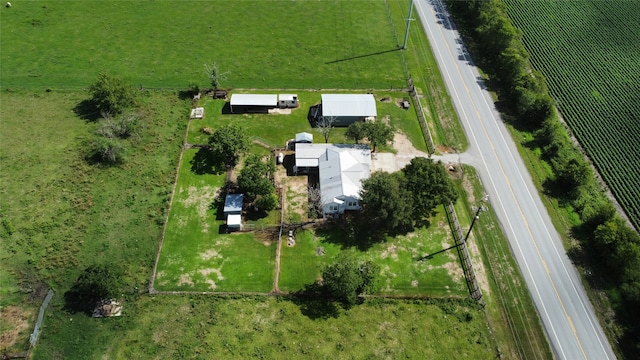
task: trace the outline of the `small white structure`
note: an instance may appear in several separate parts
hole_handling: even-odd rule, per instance
[[[202,107],[191,109],[190,118],[195,119],[202,119],[204,115],[204,108]]]
[[[313,143],[313,135],[310,133],[305,132],[301,132],[301,133],[296,134],[295,138],[295,142],[298,143]]]
[[[241,217],[243,204],[243,194],[227,194],[225,198],[225,202],[223,210],[223,213],[226,219],[227,231],[240,230],[242,223]]]
[[[278,107],[281,108],[294,108],[298,107],[299,103],[297,94],[279,94],[278,97]]]

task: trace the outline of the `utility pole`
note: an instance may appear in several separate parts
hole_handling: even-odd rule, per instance
[[[409,31],[410,23],[413,19],[411,18],[414,5],[414,0],[411,0],[409,15],[408,14],[406,30],[404,40],[404,45],[403,43],[402,49],[406,49],[406,45],[407,45]]]

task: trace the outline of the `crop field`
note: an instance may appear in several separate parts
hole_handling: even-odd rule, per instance
[[[508,13],[515,25],[523,31],[524,42],[530,53],[533,65],[545,75],[552,95],[556,101],[562,115],[598,169],[636,228],[640,228],[640,154],[640,50],[639,1],[538,1],[504,0]]]
[[[406,86],[405,74],[390,20],[384,1],[238,1],[232,0],[198,1],[19,1],[12,8],[0,8],[3,47],[0,57],[0,76],[4,88],[83,88],[92,83],[99,72],[106,71],[117,74],[136,86],[151,88],[185,88],[191,84],[208,85],[203,65],[215,62],[228,77],[221,86],[239,88],[339,88],[343,89],[398,88]]]

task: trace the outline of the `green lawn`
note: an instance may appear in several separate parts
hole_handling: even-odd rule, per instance
[[[252,137],[274,147],[283,147],[288,139],[294,138],[296,133],[305,131],[314,134],[314,142],[325,142],[321,132],[311,127],[307,117],[310,107],[320,103],[322,94],[318,92],[301,91],[297,92],[300,102],[299,108],[292,110],[292,114],[223,114],[223,108],[228,105],[228,101],[205,98],[201,100],[200,105],[206,110],[204,119],[191,121],[187,142],[194,144],[207,144],[209,136],[201,130],[206,127],[213,129],[232,123],[243,126]],[[400,92],[376,91],[374,95],[379,119],[389,119],[390,125],[407,136],[417,149],[426,152],[427,149],[414,109],[404,110],[397,105],[395,101],[406,98],[407,94]],[[329,143],[344,143],[353,141],[344,139],[345,127],[331,129]],[[389,151],[391,147],[383,147],[381,151]],[[385,98],[391,99],[391,102],[381,102]],[[255,149],[256,151],[265,153],[265,150]],[[268,93],[278,93],[275,91],[264,91]],[[325,91],[322,93],[331,93],[334,91]],[[355,89],[352,93],[359,93]]]
[[[0,77],[5,88],[75,88],[86,87],[93,82],[99,72],[106,71],[119,75],[137,86],[156,88],[185,88],[192,83],[209,86],[203,64],[216,62],[228,75],[222,86],[238,88],[299,88],[378,89],[400,88],[406,85],[400,54],[384,1],[354,1],[342,0],[320,1],[237,1],[227,0],[205,1],[68,1],[21,1],[11,8],[1,8],[0,32],[3,48],[0,57]]]
[[[211,208],[216,196],[224,184],[225,175],[195,174],[192,170],[192,161],[197,152],[196,148],[183,151],[182,163],[167,225],[161,253],[158,264],[155,285],[157,290],[270,292],[273,285],[275,249],[277,244],[256,240],[254,234],[243,233],[227,234],[222,231],[223,219],[216,219],[220,209]]]

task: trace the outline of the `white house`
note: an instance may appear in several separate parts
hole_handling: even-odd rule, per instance
[[[371,151],[367,145],[343,144],[311,144],[301,143],[296,145],[296,160],[295,171],[318,171],[322,206],[324,215],[343,214],[345,210],[361,210],[359,194],[362,186],[361,181],[370,177],[371,159]]]

